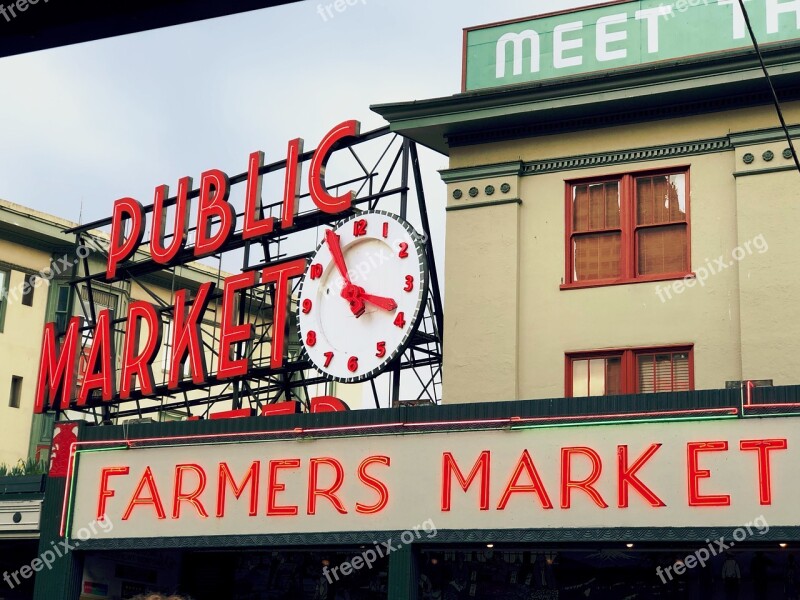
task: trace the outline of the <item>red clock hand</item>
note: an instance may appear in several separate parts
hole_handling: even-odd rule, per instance
[[[347,285],[352,285],[349,276],[346,264],[341,250],[340,241],[340,237],[333,230],[329,229],[325,232],[326,237],[326,241],[337,268]]]
[[[396,309],[397,305],[393,299],[385,297],[364,293],[363,292],[360,294],[360,298],[383,309],[388,311],[392,311]]]
[[[359,292],[360,289],[353,285],[350,279],[345,261],[342,252],[340,244],[340,237],[333,230],[328,229],[325,234],[327,243],[335,264],[341,275],[344,281],[345,285],[340,295],[347,300],[350,306],[351,311],[356,318],[360,317],[365,311],[365,306]]]

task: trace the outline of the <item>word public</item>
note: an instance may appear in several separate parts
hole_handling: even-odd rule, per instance
[[[112,315],[109,310],[99,311],[92,329],[92,341],[80,387],[76,394],[76,374],[84,325],[82,317],[71,317],[61,344],[55,322],[45,324],[34,411],[41,414],[48,406],[67,410],[73,400],[80,406],[98,389],[104,402],[151,396],[155,393],[152,366],[162,342],[163,328],[157,308],[145,300],[130,303],[127,311],[118,392],[115,370]],[[179,179],[171,230],[167,228],[168,185],[155,187],[154,203],[149,211],[133,198],[121,198],[114,203],[105,279],[110,282],[121,279],[125,261],[133,257],[142,244],[147,226],[147,215],[151,214],[149,247],[151,260],[166,267],[177,262],[179,254],[186,246],[189,232],[191,177]],[[305,258],[266,266],[261,272],[250,271],[230,276],[224,280],[219,341],[219,365],[214,377],[221,381],[246,375],[250,368],[249,358],[231,358],[233,348],[253,337],[252,323],[236,324],[234,318],[237,302],[236,294],[260,284],[275,284],[274,332],[271,344],[270,367],[276,369],[283,365],[287,308],[291,287],[288,280],[301,276],[306,268]],[[187,290],[177,290],[174,296],[168,390],[178,390],[183,381],[183,365],[187,364],[192,383],[202,385],[209,381],[200,326],[216,285],[208,281],[200,286],[190,303]],[[256,151],[249,156],[241,239],[250,240],[279,234],[293,227],[302,172],[300,156],[303,151],[303,141],[299,138],[288,142],[281,218],[262,218],[261,183],[264,152]],[[231,183],[228,176],[217,168],[202,173],[198,193],[193,260],[223,251],[237,230],[237,214],[229,199]],[[324,181],[325,165],[342,141],[360,134],[360,122],[352,120],[339,124],[326,134],[311,157],[308,178],[309,195],[315,206],[326,214],[338,214],[351,208],[355,193],[351,190],[337,197],[329,194]]]

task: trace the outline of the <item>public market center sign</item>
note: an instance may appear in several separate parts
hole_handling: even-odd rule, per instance
[[[563,12],[466,29],[464,33],[464,58],[463,91],[470,91],[514,84],[534,82],[674,60],[694,56],[750,48],[752,44],[738,0],[680,0],[670,3],[659,0],[637,0],[605,4],[584,10]],[[763,45],[796,40],[800,35],[800,2],[793,0],[746,0],[745,4],[758,42]]]

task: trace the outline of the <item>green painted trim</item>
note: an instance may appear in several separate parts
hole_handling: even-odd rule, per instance
[[[449,206],[445,208],[446,212],[464,210],[494,206],[509,204],[521,204],[522,200],[518,198],[506,199],[494,201],[489,201],[459,205]]]
[[[439,172],[443,181],[447,184],[478,179],[483,179],[495,177],[514,176],[518,176],[521,174],[523,167],[522,161],[507,162],[440,170]]]
[[[736,178],[744,177],[748,176],[765,174],[789,171],[797,170],[794,164],[777,167],[758,169],[747,171],[742,171],[734,172],[733,175]]]
[[[786,141],[786,134],[782,128],[768,128],[770,129],[754,130],[729,134],[729,139],[734,147],[781,141]],[[800,137],[800,125],[789,125],[788,129],[792,137]]]
[[[389,555],[388,590],[387,600],[419,600],[419,571],[417,561],[417,554],[412,546],[406,545]]]
[[[3,282],[0,286],[0,334],[4,333],[4,325],[7,308],[9,303],[8,294],[10,287],[10,280],[11,270],[0,265],[0,270],[4,273]]]
[[[424,538],[411,545],[417,548],[446,544],[546,542],[550,543],[607,542],[661,542],[665,543],[702,541],[707,538],[718,539],[721,535],[731,539],[733,531],[739,526],[725,527],[640,527],[489,529],[437,530],[436,536],[429,539]],[[370,544],[374,541],[398,540],[402,531],[392,530],[368,531],[275,534],[265,535],[172,537],[150,538],[91,539],[81,542],[81,550],[103,550],[107,551],[174,548],[184,549],[245,548],[263,547],[278,548],[292,548]],[[771,526],[767,534],[754,536],[749,542],[780,541],[795,542],[800,541],[800,526]]]

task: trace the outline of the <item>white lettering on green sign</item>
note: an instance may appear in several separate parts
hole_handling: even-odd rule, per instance
[[[465,90],[475,90],[584,74],[749,47],[750,41],[738,0],[678,0],[670,5],[661,0],[636,0],[626,3],[615,3],[594,8],[466,30]],[[757,37],[762,44],[800,39],[800,0],[744,0]]]

